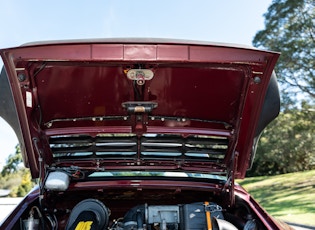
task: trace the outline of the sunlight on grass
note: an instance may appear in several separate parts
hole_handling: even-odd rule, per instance
[[[315,226],[315,170],[312,171],[293,173],[268,177],[264,176],[245,179],[244,181],[238,181],[270,214],[276,218],[293,223],[305,224]]]

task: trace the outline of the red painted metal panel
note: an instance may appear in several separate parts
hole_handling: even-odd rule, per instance
[[[158,45],[157,48],[157,60],[178,61],[186,62],[189,61],[189,46],[187,45]]]
[[[95,60],[109,60],[107,61],[123,60],[124,58],[124,48],[122,44],[96,44],[92,45],[92,59]]]
[[[157,58],[156,49],[156,45],[137,45],[139,44],[132,45],[126,44],[128,45],[124,45],[124,60],[129,61],[149,61],[156,60]]]

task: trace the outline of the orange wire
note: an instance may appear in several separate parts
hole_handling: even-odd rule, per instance
[[[206,210],[206,214],[207,224],[207,230],[212,230],[212,229],[211,214],[209,210]],[[209,205],[209,202],[206,201],[205,203],[205,207]]]

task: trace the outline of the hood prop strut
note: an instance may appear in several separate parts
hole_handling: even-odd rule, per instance
[[[38,145],[39,141],[37,137],[33,138],[33,142],[36,150],[38,154],[39,170],[39,186],[40,190],[39,201],[41,207],[42,205],[43,194],[45,175],[45,169],[44,164],[45,160],[42,152]]]
[[[234,151],[231,158],[229,167],[228,168],[228,178],[223,188],[223,192],[224,190],[229,196],[228,198],[230,206],[233,207],[235,204],[234,186],[235,180],[235,173],[237,168],[239,153],[236,151]]]

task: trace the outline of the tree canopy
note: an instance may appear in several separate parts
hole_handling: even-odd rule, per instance
[[[265,29],[258,31],[253,40],[253,45],[257,47],[281,52],[280,58],[276,66],[276,71],[280,84],[282,104],[282,108],[279,117],[264,130],[258,146],[256,157],[252,169],[247,173],[252,176],[261,175],[270,175],[301,171],[307,170],[315,168],[315,137],[314,133],[315,127],[314,123],[315,115],[314,101],[315,97],[315,0],[274,0],[265,15]]]
[[[20,148],[18,144],[16,147],[16,152],[14,154],[10,154],[6,162],[6,163],[1,172],[1,176],[3,176],[3,177],[16,172],[19,170],[19,166],[22,162],[22,156],[20,152]]]
[[[6,189],[10,190],[10,192],[9,196],[12,197],[22,197],[26,195],[33,187],[36,183],[31,181],[31,175],[29,169],[24,168],[22,165],[22,157],[19,145],[17,145],[16,148],[16,152],[8,157],[6,164],[3,168],[0,174],[0,189]]]
[[[278,118],[274,121],[264,130],[257,149],[256,157],[254,161],[252,169],[248,173],[249,176],[272,175],[315,169],[315,137],[314,133],[315,127],[315,113],[310,105],[305,102],[301,104],[302,109],[295,108],[285,112],[281,112]]]
[[[257,33],[253,40],[253,45],[257,47],[281,52],[281,55],[277,65],[276,70],[279,80],[282,84],[282,91],[283,95],[289,94],[291,98],[298,92],[302,92],[310,97],[311,101],[315,99],[315,13],[315,0],[274,0],[265,15],[265,28]]]

